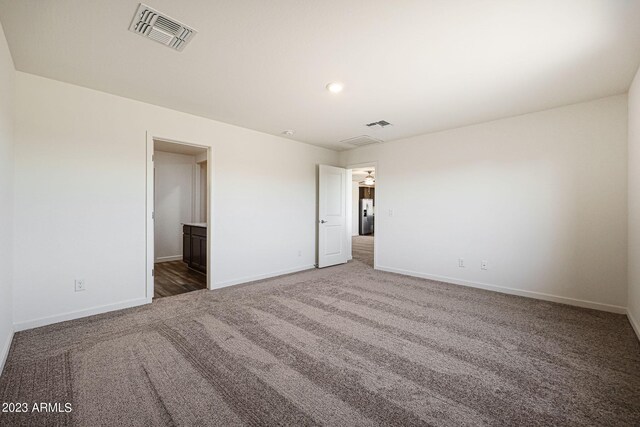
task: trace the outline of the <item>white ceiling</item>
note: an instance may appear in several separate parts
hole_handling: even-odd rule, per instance
[[[278,135],[285,129],[295,129],[292,139],[338,149],[346,147],[338,141],[366,134],[386,141],[626,92],[640,61],[640,0],[438,0],[281,0],[277,1],[147,0],[147,4],[198,30],[198,34],[181,53],[127,31],[139,2],[132,0],[104,1],[73,0],[0,0],[0,16],[16,66],[19,70]],[[344,92],[336,96],[325,90],[326,83],[336,80],[345,83]],[[395,125],[375,131],[364,127],[366,123],[385,119]]]

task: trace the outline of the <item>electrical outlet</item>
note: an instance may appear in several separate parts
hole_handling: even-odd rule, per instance
[[[298,257],[301,257],[302,255],[302,251],[300,250],[298,250]]]
[[[486,260],[482,260],[481,263],[481,269],[483,270],[487,270],[488,268],[488,262]]]
[[[393,209],[389,209],[389,217],[395,216],[394,215],[394,211]]]
[[[458,261],[458,265],[460,268],[464,268],[465,267],[464,260],[463,258],[459,258]]]
[[[78,279],[76,280],[75,281],[75,292],[78,292],[83,291],[86,289],[85,284],[85,280],[83,279]]]

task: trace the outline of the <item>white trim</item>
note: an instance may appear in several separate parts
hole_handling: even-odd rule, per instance
[[[207,289],[213,289],[213,278],[215,274],[213,259],[213,240],[215,220],[214,217],[214,201],[213,197],[214,191],[214,180],[213,147],[207,147],[206,155],[207,163],[207,177],[206,200],[205,202],[207,207],[206,212],[206,221],[208,225],[207,232],[207,271],[206,275],[207,285]]]
[[[2,374],[9,352],[12,341],[13,340],[14,332],[12,329],[6,340],[4,344],[0,353],[0,375]]]
[[[345,189],[346,201],[346,218],[345,229],[346,233],[347,253],[347,261],[352,260],[352,238],[348,235],[353,234],[353,197],[352,192],[353,188],[352,181],[352,170],[347,168],[346,171]]]
[[[152,299],[154,292],[154,278],[152,274],[154,266],[155,255],[154,248],[154,234],[155,230],[154,221],[154,190],[155,186],[154,157],[154,138],[152,134],[147,131],[146,136],[146,183],[145,208],[146,212],[145,221],[145,240],[146,244],[145,263],[145,295],[147,299]]]
[[[200,163],[207,162],[208,158],[208,157],[205,151],[204,153],[202,153],[196,154],[195,158],[196,164],[198,164],[199,166]]]
[[[381,210],[379,209],[380,205],[379,177],[380,176],[378,162],[377,160],[375,161],[365,162],[361,162],[354,164],[347,165],[345,169],[351,170],[355,168],[359,168],[369,166],[373,166],[375,172],[376,186],[375,203],[376,207],[375,211],[375,215],[378,216],[378,219],[374,219],[374,264],[372,268],[382,270],[383,268],[379,266],[378,261],[378,238],[375,238],[376,235],[379,235],[380,214]],[[360,235],[357,233],[353,235]]]
[[[175,261],[181,260],[183,259],[183,255],[173,255],[175,256],[171,256],[159,257],[155,259],[155,263],[159,263]]]
[[[289,274],[308,270],[317,268],[315,265],[307,265],[300,267],[295,267],[290,269],[282,270],[274,272],[252,276],[247,276],[242,278],[234,279],[214,284],[214,289],[220,288],[251,282],[275,277]]]
[[[410,276],[428,279],[453,284],[470,287],[483,289],[501,293],[515,295],[559,303],[586,308],[621,314],[628,313],[625,307],[565,297],[539,292],[523,290],[500,286],[470,281],[448,277],[429,274],[382,266],[378,266],[379,271],[380,270]]]
[[[626,313],[629,321],[639,340],[640,340],[640,322],[637,321],[633,316],[630,310],[627,307]]]
[[[152,216],[154,207],[154,177],[153,166],[154,140],[162,141],[201,148],[206,150],[207,170],[207,198],[206,202],[208,206],[207,213],[207,272],[206,276],[207,284],[207,289],[213,289],[213,284],[214,270],[212,260],[213,249],[212,236],[214,228],[214,222],[213,215],[214,203],[212,195],[214,190],[213,174],[214,170],[212,148],[211,146],[188,142],[175,138],[166,138],[157,133],[147,130],[146,133],[146,152],[147,156],[146,169],[146,216],[145,220],[146,224],[146,260],[145,264],[146,268],[146,297],[151,303],[154,293],[154,278],[151,273],[154,267],[155,256],[154,255],[154,221]]]
[[[60,314],[17,323],[14,324],[14,329],[16,332],[57,323],[80,318],[122,309],[129,308],[151,303],[151,299],[143,298],[136,299],[110,304],[74,311]]]

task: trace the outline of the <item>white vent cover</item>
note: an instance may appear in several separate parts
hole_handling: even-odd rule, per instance
[[[381,143],[384,141],[377,139],[373,138],[367,135],[363,135],[347,139],[340,141],[342,143],[348,144],[359,147],[374,144]]]
[[[138,8],[130,25],[129,30],[163,44],[181,52],[186,45],[193,37],[196,33],[195,30],[167,16],[160,13],[146,5],[141,3]]]

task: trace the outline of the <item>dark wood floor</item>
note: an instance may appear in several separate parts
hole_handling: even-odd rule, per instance
[[[206,275],[189,269],[185,263],[181,261],[173,261],[169,262],[156,263],[154,269],[154,299],[181,294],[188,292],[202,289],[206,289]]]

